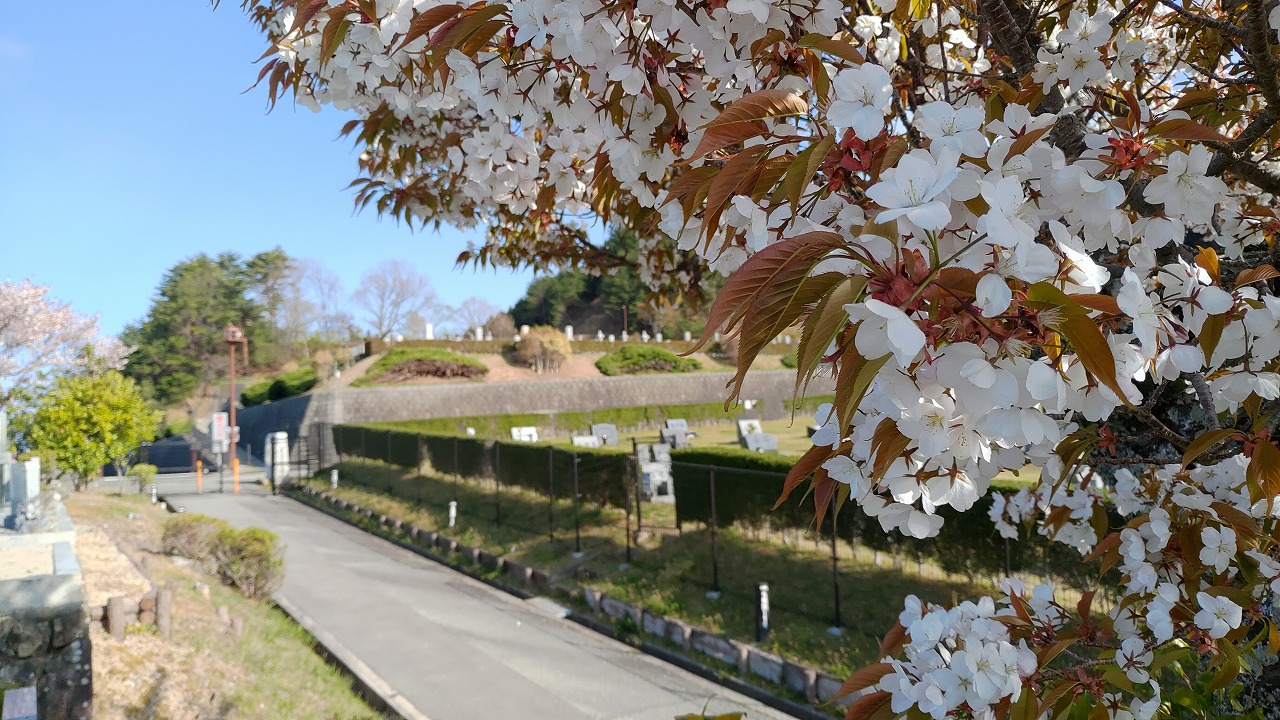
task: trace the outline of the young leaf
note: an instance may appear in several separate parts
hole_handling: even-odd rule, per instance
[[[832,447],[820,445],[815,445],[807,451],[788,473],[781,494],[772,509],[776,510],[785,501],[792,491],[833,455],[834,451]]]
[[[1206,452],[1236,434],[1235,429],[1220,429],[1205,432],[1190,442],[1184,452],[1182,459],[1182,465],[1184,469]]]
[[[866,688],[876,685],[880,679],[894,671],[894,666],[889,663],[880,662],[862,668],[856,671],[848,678],[844,682],[833,696],[832,700],[838,699],[860,691]]]
[[[791,92],[775,89],[763,89],[743,96],[729,105],[714,119],[704,127],[711,128],[738,123],[762,120],[768,118],[801,115],[808,113],[808,105],[803,99]]]
[[[1192,140],[1227,143],[1231,143],[1231,138],[1214,129],[1185,118],[1176,118],[1158,123],[1150,128],[1150,135],[1177,140]]]

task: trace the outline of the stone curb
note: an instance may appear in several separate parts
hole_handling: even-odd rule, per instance
[[[616,620],[630,619],[639,634],[648,634],[676,644],[686,652],[698,651],[733,667],[741,678],[753,676],[804,694],[814,706],[827,703],[843,682],[811,667],[788,661],[754,646],[691,626],[682,621],[665,617],[608,596],[594,588],[582,588],[581,597],[596,615]],[[610,625],[570,609],[566,619],[606,636],[803,720],[830,720],[830,716],[813,707],[803,706],[658,645],[619,632]],[[437,548],[462,555],[474,565],[486,566],[489,557],[503,577],[517,578],[521,585],[555,589],[559,594],[578,595],[571,589],[560,585],[550,586],[548,574],[511,560],[461,545],[455,540],[394,521],[398,528]],[[385,540],[522,599],[529,599],[535,596],[523,589],[490,579],[442,555],[398,538],[379,535]],[[362,517],[375,517],[373,512],[306,485],[289,487],[282,495],[292,498],[297,491],[314,498],[318,503],[303,502],[310,507],[358,529],[364,529],[327,507],[332,505]],[[394,522],[383,516],[377,516],[379,527],[390,530]],[[860,694],[854,694],[835,702],[846,709]]]
[[[398,693],[374,671],[362,662],[335,638],[318,626],[307,616],[281,595],[277,594],[270,599],[274,605],[315,639],[317,653],[351,679],[359,694],[379,712],[408,720],[431,720],[414,706],[410,701]]]

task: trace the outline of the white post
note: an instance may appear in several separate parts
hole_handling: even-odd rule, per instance
[[[476,326],[474,334],[476,340],[478,341],[483,340],[485,335],[483,326]]]
[[[686,342],[692,342],[692,333],[689,331],[685,331],[683,334],[683,340]]]
[[[564,332],[567,340],[571,342],[574,340],[574,330],[572,325],[566,325],[564,328]]]
[[[426,340],[434,340],[434,330],[433,323],[426,323],[425,326],[424,336]]]
[[[526,325],[521,325],[520,330],[520,336],[527,336],[530,331],[530,326]]]
[[[448,527],[452,528],[456,525],[457,509],[457,501],[450,501],[449,504]]]
[[[331,489],[336,489],[338,486],[339,476],[339,472],[336,468],[331,470],[330,479]]]

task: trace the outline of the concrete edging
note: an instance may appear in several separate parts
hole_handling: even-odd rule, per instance
[[[666,640],[674,630],[681,630],[683,650],[688,653],[697,650],[726,662],[742,676],[755,675],[764,680],[772,679],[756,671],[756,659],[762,656],[778,661],[781,685],[788,686],[787,677],[799,669],[807,682],[806,693],[814,705],[827,703],[832,692],[822,692],[833,683],[837,689],[842,681],[810,668],[786,661],[751,645],[705,631],[678,620],[666,618],[608,596],[598,590],[584,588],[583,597],[596,614],[618,619],[604,609],[606,603],[632,619],[638,629],[634,635],[620,633],[612,625],[570,609],[565,617],[583,627],[598,633],[802,720],[830,720],[830,716],[811,706],[804,706],[681,654],[640,638],[643,634],[658,635],[656,631],[659,620]],[[370,533],[393,544],[523,600],[537,597],[532,593],[483,576],[431,550],[389,535],[393,524],[385,519],[377,525],[388,533]],[[323,504],[327,502],[348,511],[377,520],[374,514],[358,505],[304,485],[294,485],[281,494],[364,532],[371,532]],[[503,558],[496,558],[503,578],[516,573],[526,585],[531,585],[533,569]],[[734,661],[730,662],[718,653],[709,653],[693,644],[693,635],[711,639],[734,649]],[[456,541],[433,532],[433,547],[459,552],[472,549],[463,547]],[[315,504],[296,498],[293,492],[300,492],[314,500]],[[856,694],[840,700],[841,709],[857,698]],[[420,531],[416,526],[402,525],[401,530]]]
[[[280,594],[276,594],[271,599],[272,603],[316,640],[316,651],[341,672],[351,678],[361,696],[380,712],[397,716],[405,720],[430,720],[430,718],[416,708],[405,697],[394,691],[388,683],[346,648],[335,638],[317,625],[307,616]]]

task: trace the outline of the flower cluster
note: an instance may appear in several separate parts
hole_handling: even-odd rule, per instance
[[[992,0],[977,14],[946,4],[820,0],[538,0],[453,4],[438,0],[245,1],[275,50],[263,72],[275,100],[288,88],[300,104],[354,112],[346,130],[362,143],[357,201],[410,221],[487,227],[490,239],[461,259],[536,265],[603,261],[584,237],[593,218],[630,226],[641,236],[641,276],[661,290],[689,288],[706,268],[730,276],[709,316],[707,333],[734,333],[741,347],[734,397],[758,349],[795,323],[805,325],[797,356],[802,381],[824,371],[836,379],[838,402],[818,410],[814,447],[796,468],[829,498],[838,491],[887,530],[925,539],[940,532],[943,507],[970,510],[1002,473],[1038,468],[1040,486],[993,498],[991,518],[1005,539],[1032,528],[1121,573],[1124,600],[1098,630],[1085,609],[1072,625],[1046,589],[944,609],[912,605],[902,618],[909,640],[880,687],[895,713],[988,718],[1056,682],[1116,717],[1150,717],[1161,701],[1151,660],[1166,643],[1183,642],[1224,668],[1261,618],[1257,608],[1280,576],[1272,514],[1280,487],[1280,449],[1271,437],[1280,417],[1280,274],[1268,261],[1280,227],[1274,134],[1280,119],[1275,9],[1263,0],[1244,0],[1239,13],[1207,4],[1080,2],[1051,6]],[[1072,680],[1051,666],[1053,649],[1066,640],[1091,663]],[[1173,397],[1192,412],[1162,417]],[[1144,427],[1139,439],[1115,428]]]

